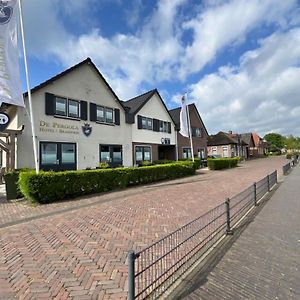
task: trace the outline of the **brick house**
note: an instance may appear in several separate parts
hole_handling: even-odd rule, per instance
[[[241,135],[239,134],[232,134],[232,132],[226,133],[221,131],[215,135],[212,135],[208,137],[207,147],[208,151],[208,156],[232,157],[236,157],[247,158],[247,149],[246,151],[247,144],[243,139]]]
[[[206,128],[199,113],[195,104],[194,103],[188,105],[189,114],[191,126],[194,157],[197,157],[203,159],[207,157],[207,143],[208,133]],[[179,159],[186,158],[191,158],[191,150],[190,139],[181,135],[179,132],[180,128],[180,115],[181,107],[169,110],[169,112],[173,119],[175,124],[175,128],[177,136],[177,151]]]

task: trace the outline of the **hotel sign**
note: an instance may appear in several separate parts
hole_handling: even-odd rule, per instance
[[[67,134],[73,134],[78,135],[79,133],[79,126],[66,124],[55,122],[46,122],[42,120],[40,120],[39,129],[40,132],[52,133]]]

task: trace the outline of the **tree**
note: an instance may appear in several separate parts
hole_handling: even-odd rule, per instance
[[[299,138],[292,136],[294,135],[290,135],[286,137],[285,138],[285,145],[286,149],[291,150],[295,150],[300,149],[300,145]]]
[[[284,138],[281,134],[275,133],[269,133],[265,135],[264,138],[270,145],[270,150],[272,151],[276,151],[281,150],[284,146]]]

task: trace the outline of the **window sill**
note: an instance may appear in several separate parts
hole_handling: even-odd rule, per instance
[[[78,121],[82,120],[79,118],[71,117],[58,115],[54,115],[55,118],[64,119]]]
[[[113,123],[109,123],[97,121],[95,122],[98,124],[111,126],[115,126],[115,124]]]

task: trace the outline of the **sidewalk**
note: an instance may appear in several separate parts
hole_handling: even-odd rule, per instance
[[[300,168],[298,165],[286,179],[247,228],[240,235],[230,248],[207,274],[195,273],[184,282],[181,295],[177,295],[177,299],[300,299],[300,183]]]

